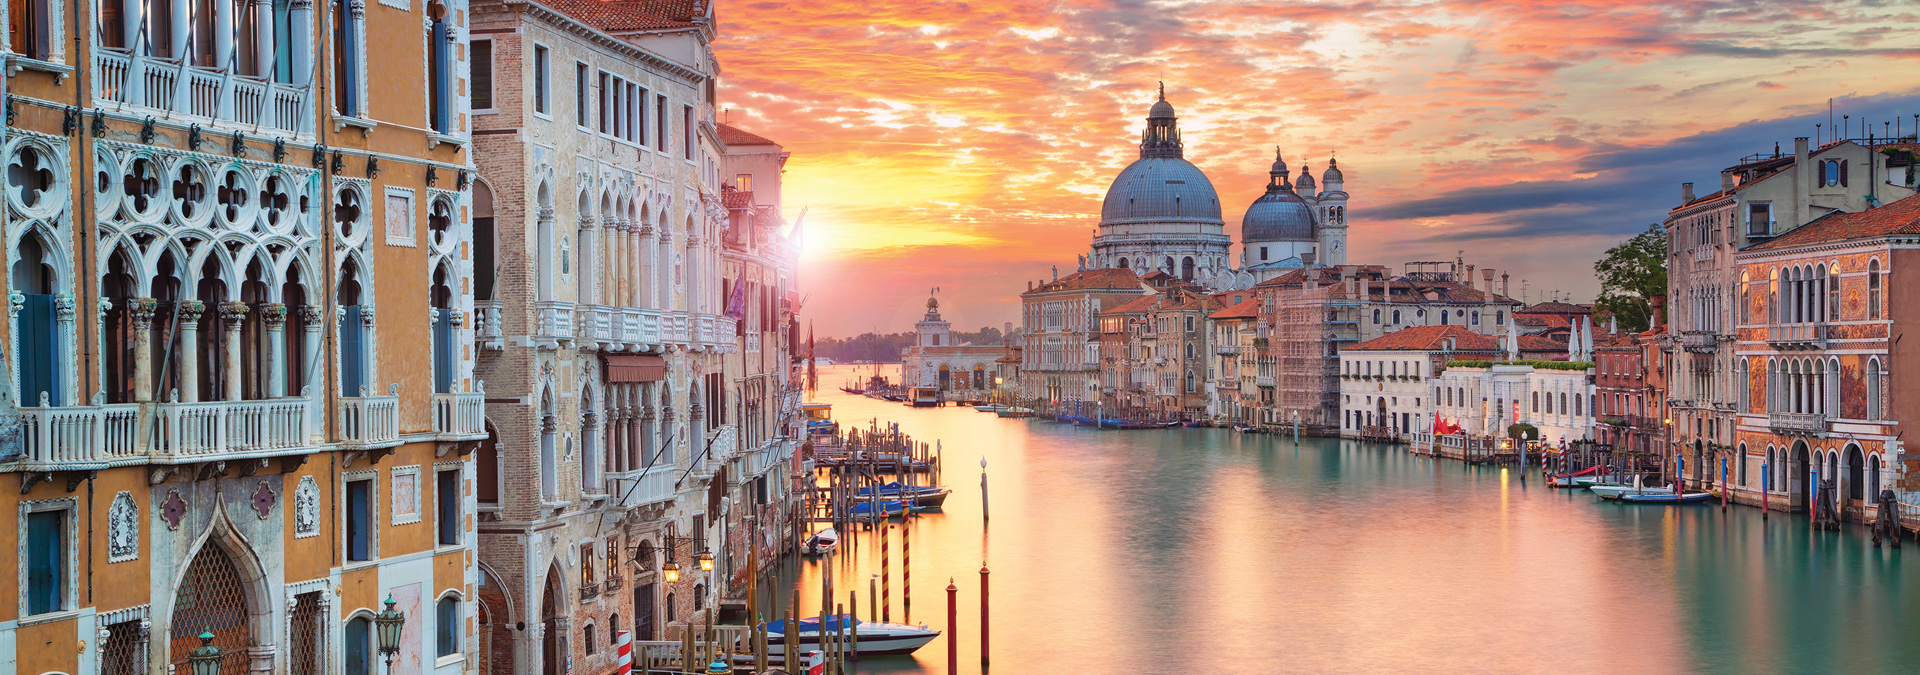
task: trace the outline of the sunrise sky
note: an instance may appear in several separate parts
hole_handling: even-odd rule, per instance
[[[1450,260],[1463,249],[1470,263],[1512,271],[1515,295],[1524,277],[1534,302],[1556,289],[1583,303],[1597,292],[1590,264],[1606,248],[1659,220],[1678,200],[1681,180],[1717,190],[1719,168],[1805,135],[1828,120],[1828,102],[1881,135],[1883,121],[1912,134],[1920,112],[1920,8],[1905,2],[1772,2],[1763,0],[1574,2],[1206,0],[976,0],[718,0],[724,105],[733,124],[780,141],[790,153],[784,196],[789,222],[807,206],[801,284],[820,337],[909,330],[934,286],[956,330],[1015,321],[1025,282],[1071,272],[1093,235],[1101,198],[1115,174],[1137,155],[1138,136],[1159,80],[1181,116],[1187,158],[1205,171],[1220,193],[1228,233],[1238,239],[1241,213],[1263,188],[1273,146],[1280,145],[1296,174],[1306,164],[1318,175],[1336,155],[1351,195],[1350,262],[1398,266],[1409,260]]]

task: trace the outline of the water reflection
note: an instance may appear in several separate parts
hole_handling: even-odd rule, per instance
[[[961,672],[979,673],[979,570],[983,560],[992,570],[992,664],[994,673],[1492,672],[1648,673],[1898,672],[1920,662],[1920,602],[1899,551],[1873,549],[1862,529],[1815,534],[1801,518],[1776,514],[1766,522],[1751,508],[1625,506],[1601,503],[1586,493],[1547,489],[1536,474],[1411,456],[1401,448],[1201,429],[1114,432],[997,417],[963,408],[921,409],[822,391],[843,424],[892,419],[918,439],[944,441],[950,497],[943,512],[900,525],[912,536],[912,621],[945,630],[945,585],[958,584]],[[830,563],[841,604],[854,589],[864,616],[871,575],[879,573],[878,539],[866,532],[848,537],[843,553]],[[947,644],[945,636],[912,656],[867,660],[858,669],[873,673],[944,672]],[[781,588],[817,613],[823,562],[791,565]],[[894,620],[904,615],[899,537],[892,554]],[[989,459],[991,524],[982,523],[978,460]]]

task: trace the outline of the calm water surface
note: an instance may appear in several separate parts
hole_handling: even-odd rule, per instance
[[[1031,673],[1892,673],[1920,671],[1920,566],[1902,559],[1920,550],[1875,550],[1861,528],[1815,534],[1802,519],[1776,514],[1767,521],[1753,508],[1626,506],[1600,502],[1588,493],[1547,489],[1535,474],[1415,457],[1402,447],[1202,429],[1103,431],[996,416],[962,407],[917,409],[832,391],[851,370],[823,369],[821,394],[843,425],[892,420],[921,441],[943,440],[951,496],[944,510],[912,521],[912,621],[945,630],[947,580],[958,584],[960,671],[980,673],[979,568],[991,568],[991,673]],[[879,571],[877,538],[861,532],[830,562],[840,602],[855,589],[865,619],[869,577]],[[945,636],[910,657],[868,659],[858,669],[870,673],[944,673],[948,644]],[[785,588],[800,587],[803,606],[817,614],[823,563],[807,560],[789,571]],[[898,536],[893,541],[893,619],[903,617]],[[987,458],[991,521],[982,523],[979,459]]]

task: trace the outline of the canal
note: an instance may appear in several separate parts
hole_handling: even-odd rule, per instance
[[[1102,431],[1033,420],[1004,419],[962,407],[916,409],[836,391],[850,369],[822,369],[819,396],[844,426],[891,420],[919,440],[943,441],[947,483],[956,490],[943,510],[903,524],[912,538],[911,622],[946,630],[946,585],[958,585],[960,672],[980,673],[979,569],[991,568],[991,673],[1678,673],[1913,672],[1920,664],[1920,564],[1902,560],[1920,549],[1876,549],[1857,525],[1835,534],[1810,532],[1804,517],[1714,506],[1626,506],[1602,502],[1588,493],[1545,488],[1537,473],[1411,456],[1403,447],[1203,429]],[[840,602],[855,589],[865,619],[870,576],[879,572],[878,539],[860,532],[833,561],[791,564],[779,584],[817,614],[823,564],[832,566]],[[946,635],[909,657],[872,658],[858,665],[862,673],[944,673],[948,645]],[[892,553],[893,620],[903,618],[899,537]],[[979,461],[987,460],[991,520],[983,521]]]

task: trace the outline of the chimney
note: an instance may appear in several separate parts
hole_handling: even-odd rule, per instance
[[[1683,182],[1681,185],[1682,198],[1681,203],[1682,206],[1694,202],[1694,183],[1690,182]]]
[[[1653,327],[1658,328],[1666,325],[1666,296],[1663,294],[1656,294],[1649,298],[1650,309],[1653,316]]]
[[[1494,286],[1493,281],[1496,269],[1490,268],[1482,268],[1481,273],[1485,286],[1485,292],[1491,296],[1494,292]]]
[[[1465,277],[1455,280],[1466,284],[1470,289],[1473,283],[1473,273],[1476,265],[1470,264],[1465,265]]]
[[[1028,292],[1032,291],[1034,287],[1033,283],[1030,279],[1028,282]]]
[[[1734,180],[1732,172],[1722,172],[1721,191],[1724,193],[1731,192],[1734,187]]]
[[[1795,202],[1793,206],[1793,222],[1783,227],[1776,225],[1772,234],[1797,227],[1807,222],[1810,198],[1809,194],[1812,178],[1811,174],[1812,168],[1808,160],[1808,137],[1796,137],[1794,145],[1795,149],[1795,166],[1794,170],[1795,182]],[[1777,213],[1773,216],[1777,221],[1779,217]]]
[[[1501,288],[1500,295],[1505,296],[1510,298],[1510,288],[1509,273],[1502,272],[1500,276],[1501,280]]]

